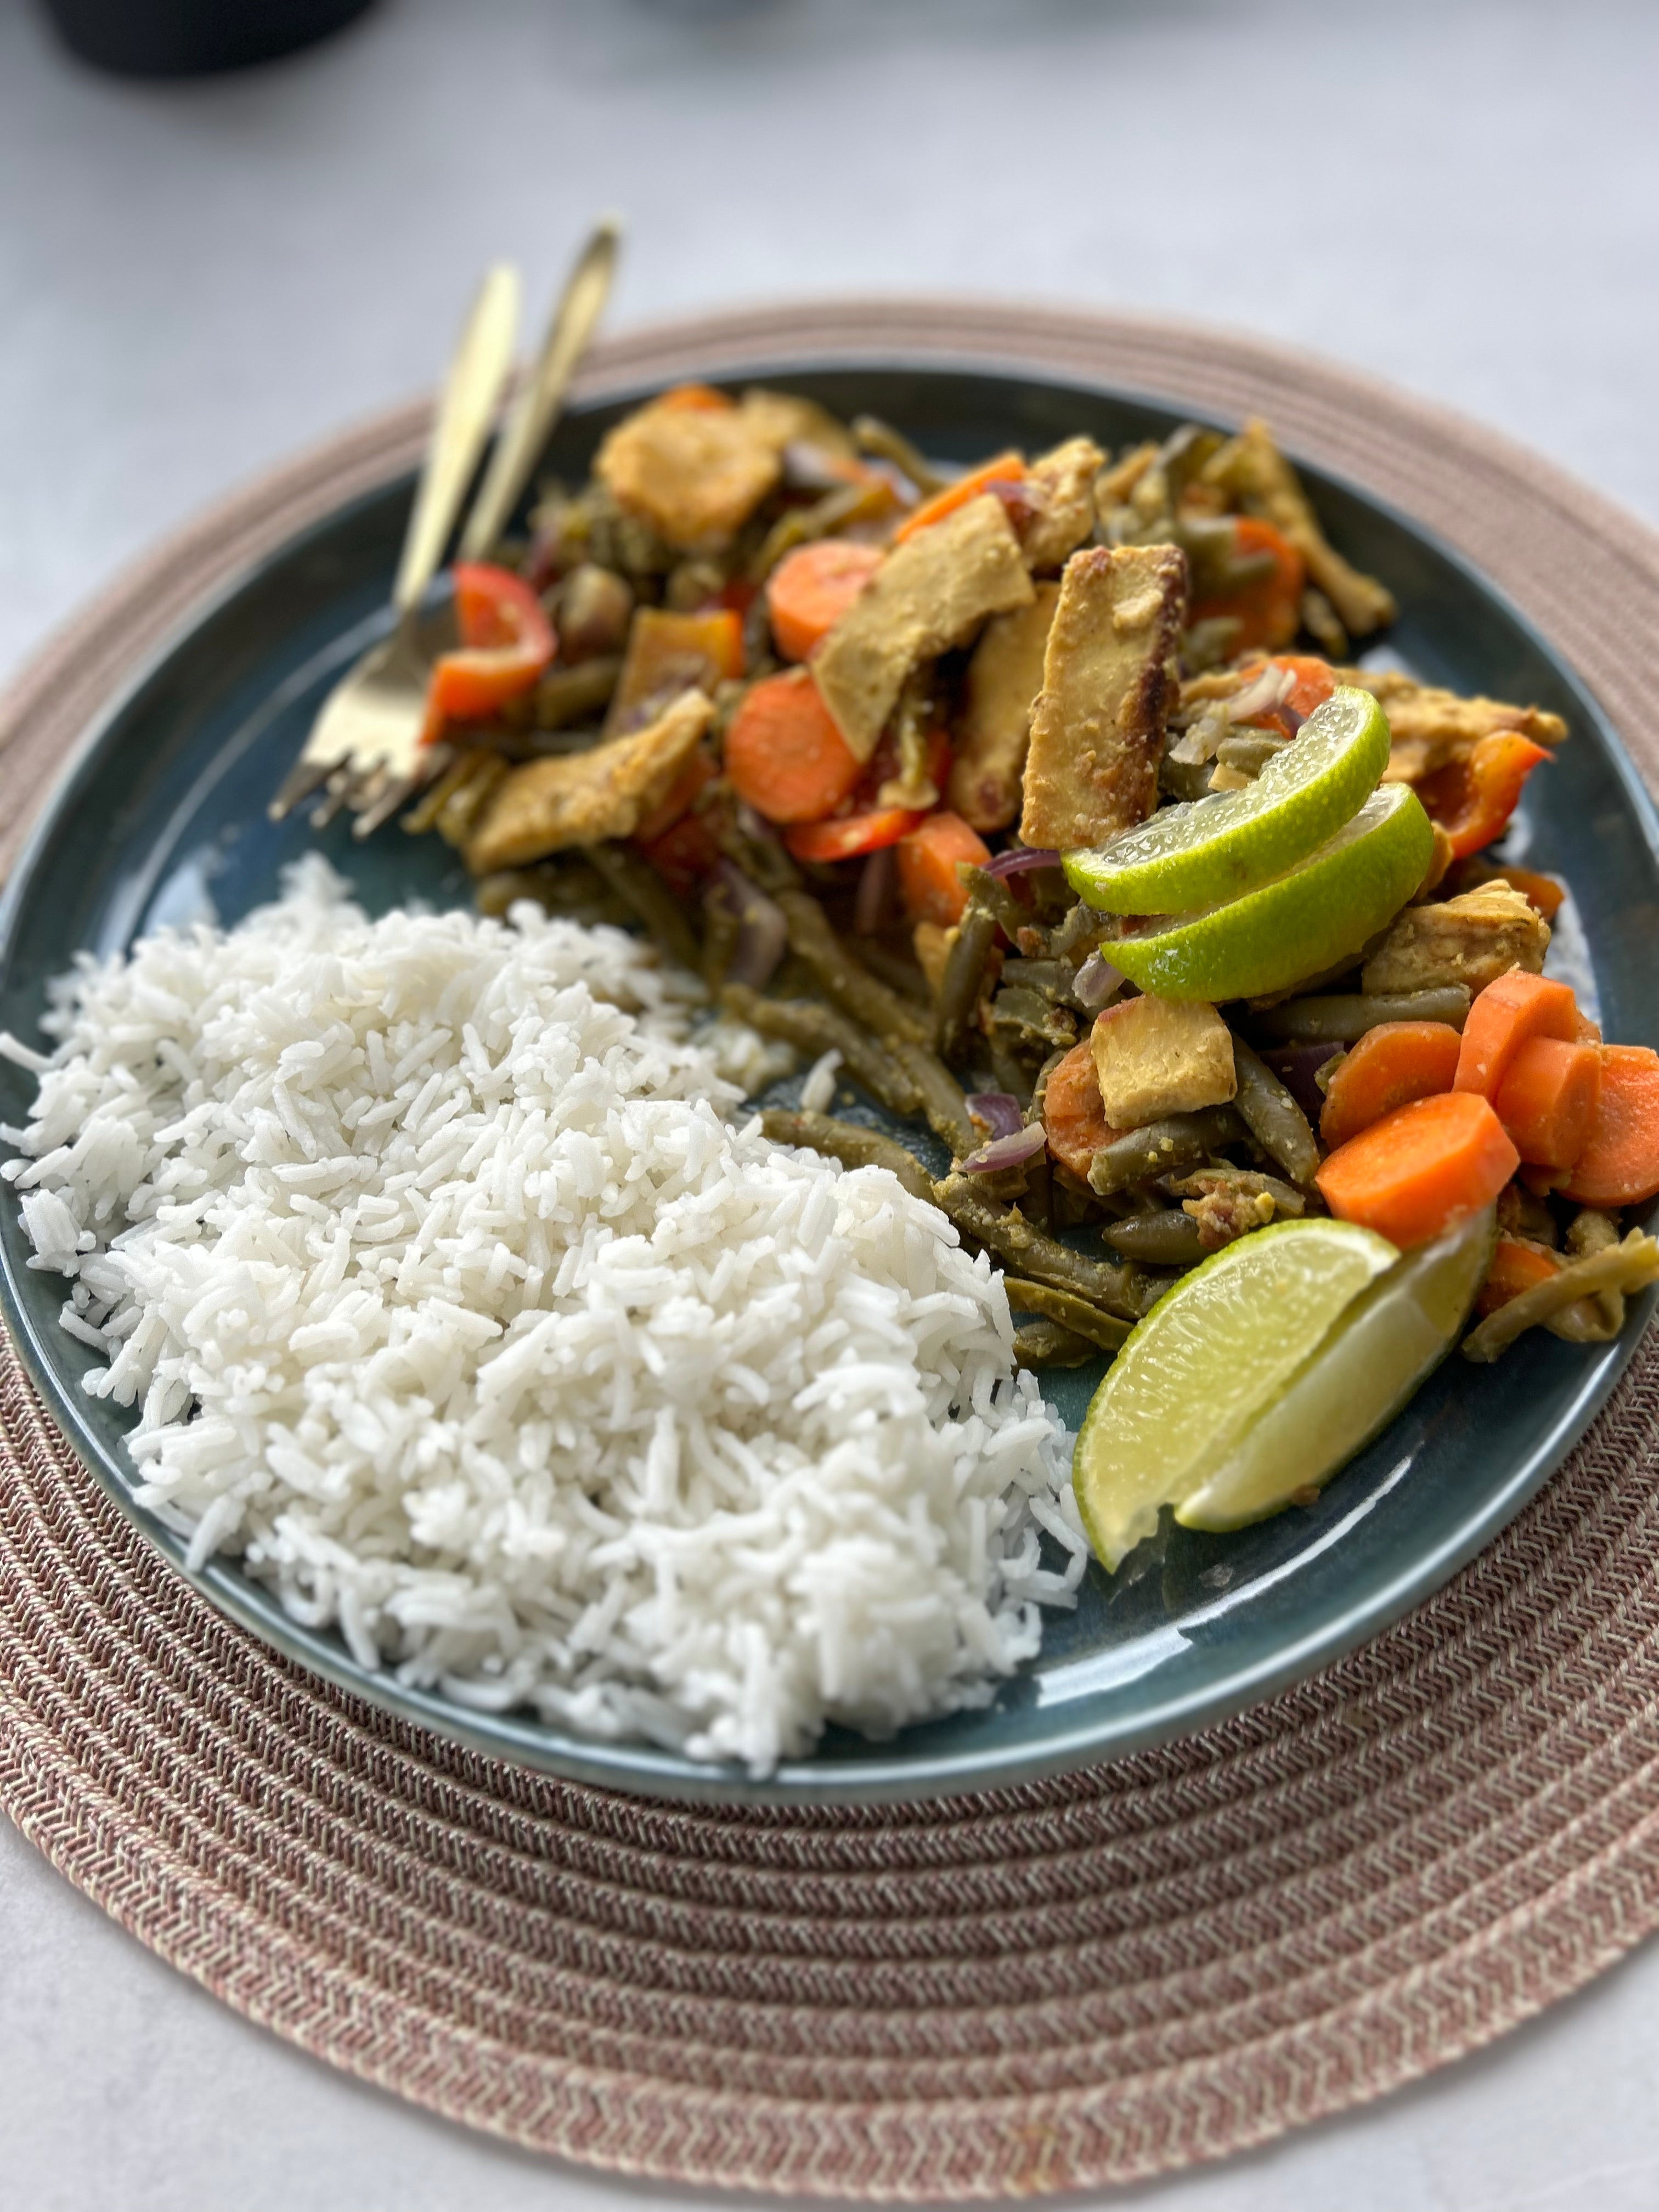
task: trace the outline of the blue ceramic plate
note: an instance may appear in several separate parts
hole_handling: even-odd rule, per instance
[[[1050,1615],[1041,1656],[982,1711],[912,1729],[886,1745],[838,1733],[763,1786],[642,1745],[596,1744],[520,1715],[480,1716],[359,1667],[337,1637],[301,1629],[232,1565],[213,1565],[198,1579],[209,1597],[271,1644],[353,1692],[491,1753],[624,1790],[703,1799],[854,1802],[912,1797],[1006,1784],[1118,1754],[1215,1722],[1328,1663],[1401,1614],[1443,1583],[1514,1516],[1579,1437],[1630,1358],[1647,1300],[1617,1343],[1576,1348],[1542,1334],[1492,1368],[1449,1362],[1378,1442],[1329,1485],[1316,1504],[1227,1538],[1172,1530],[1111,1580],[1092,1569],[1075,1613]],[[341,509],[225,594],[107,715],[74,764],[0,905],[0,1026],[33,1036],[47,979],[83,946],[104,953],[161,924],[216,912],[228,922],[276,894],[278,870],[312,839],[301,820],[275,828],[264,813],[328,685],[380,629],[410,487],[404,482]],[[1659,1043],[1659,840],[1653,810],[1613,732],[1587,690],[1514,609],[1443,546],[1350,488],[1305,472],[1337,545],[1394,588],[1402,610],[1388,648],[1424,678],[1553,708],[1569,720],[1573,739],[1528,793],[1510,849],[1570,884],[1551,960],[1620,1041]],[[1109,447],[1167,432],[1179,417],[1152,399],[1005,374],[884,365],[824,370],[768,361],[750,372],[811,394],[845,416],[866,410],[893,422],[941,459],[966,461],[1012,443],[1036,449],[1082,430]],[[15,1204],[0,1201],[0,1290],[6,1317],[55,1415],[108,1492],[177,1565],[179,1540],[131,1503],[120,1441],[128,1417],[78,1388],[91,1356],[57,1328],[60,1280],[30,1270]],[[439,903],[467,901],[468,884],[445,847],[388,831],[361,848],[337,824],[321,845],[372,910],[417,894]],[[557,432],[549,465],[574,479],[626,401],[574,411]],[[1054,1395],[1074,1425],[1097,1379],[1086,1371],[1054,1377]],[[24,1119],[29,1081],[0,1065],[0,1120]]]

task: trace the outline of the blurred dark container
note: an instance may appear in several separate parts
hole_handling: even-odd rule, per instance
[[[241,68],[277,58],[322,39],[366,12],[372,0],[46,0],[46,9],[62,40],[77,58],[106,72],[138,77],[177,77]]]

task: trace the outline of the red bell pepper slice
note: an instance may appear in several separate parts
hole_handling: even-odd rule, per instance
[[[1484,848],[1501,835],[1510,819],[1527,778],[1534,768],[1552,757],[1547,749],[1517,733],[1499,732],[1480,738],[1467,756],[1433,773],[1417,786],[1419,798],[1432,819],[1450,838],[1453,858],[1466,859]]]
[[[926,812],[890,806],[785,830],[784,842],[792,856],[805,863],[827,864],[850,859],[897,843],[910,830],[927,818]]]
[[[447,722],[484,720],[533,685],[554,658],[557,645],[552,625],[537,595],[521,578],[505,569],[487,563],[459,563],[452,573],[462,647],[440,656],[429,681],[425,739],[431,742]]]

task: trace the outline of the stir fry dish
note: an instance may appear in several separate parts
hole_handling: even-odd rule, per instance
[[[1659,1193],[1659,1053],[1604,1040],[1567,985],[1543,973],[1563,885],[1501,854],[1522,789],[1569,734],[1556,714],[1419,683],[1375,649],[1396,611],[1388,587],[1342,557],[1265,422],[1230,435],[1196,423],[1115,454],[1078,435],[1039,455],[1006,450],[949,477],[892,428],[778,392],[689,386],[663,392],[609,431],[584,485],[544,485],[526,536],[453,574],[460,641],[433,676],[426,790],[404,823],[459,849],[486,915],[531,898],[556,915],[643,926],[673,963],[698,974],[722,1018],[811,1063],[797,1104],[763,1111],[766,1134],[843,1164],[884,1166],[1002,1269],[1026,1367],[1112,1360],[1078,1441],[1073,1478],[1085,1529],[1109,1570],[1172,1507],[1188,1525],[1226,1529],[1307,1498],[1389,1419],[1450,1348],[1486,1363],[1534,1328],[1575,1345],[1606,1341],[1625,1327],[1627,1297],[1659,1276],[1659,1245],[1627,1218]]]

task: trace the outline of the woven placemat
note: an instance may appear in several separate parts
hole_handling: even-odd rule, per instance
[[[241,2011],[337,2065],[461,2121],[593,2165],[679,2180],[872,2197],[967,2197],[1054,2191],[1142,2176],[1246,2146],[1422,2075],[1574,1990],[1659,1922],[1659,1348],[1650,1344],[1584,1444],[1510,1529],[1436,1598],[1338,1668],[1204,1736],[1042,1785],[904,1809],[747,1814],[636,1802],[498,1765],[373,1711],[270,1654],[216,1613],[107,1504],[0,1345],[0,1803],[61,1870],[145,1942]],[[756,356],[900,353],[1018,362],[1176,397],[1223,418],[1262,409],[1292,447],[1419,515],[1480,562],[1570,655],[1654,768],[1650,703],[1659,693],[1659,546],[1632,520],[1506,444],[1352,376],[1252,342],[1156,322],[973,307],[848,303],[723,316],[615,340],[596,359],[589,385],[702,372]],[[0,711],[0,787],[10,836],[89,715],[207,592],[337,500],[410,461],[422,423],[413,409],[349,434],[255,487],[134,570],[44,653]]]

